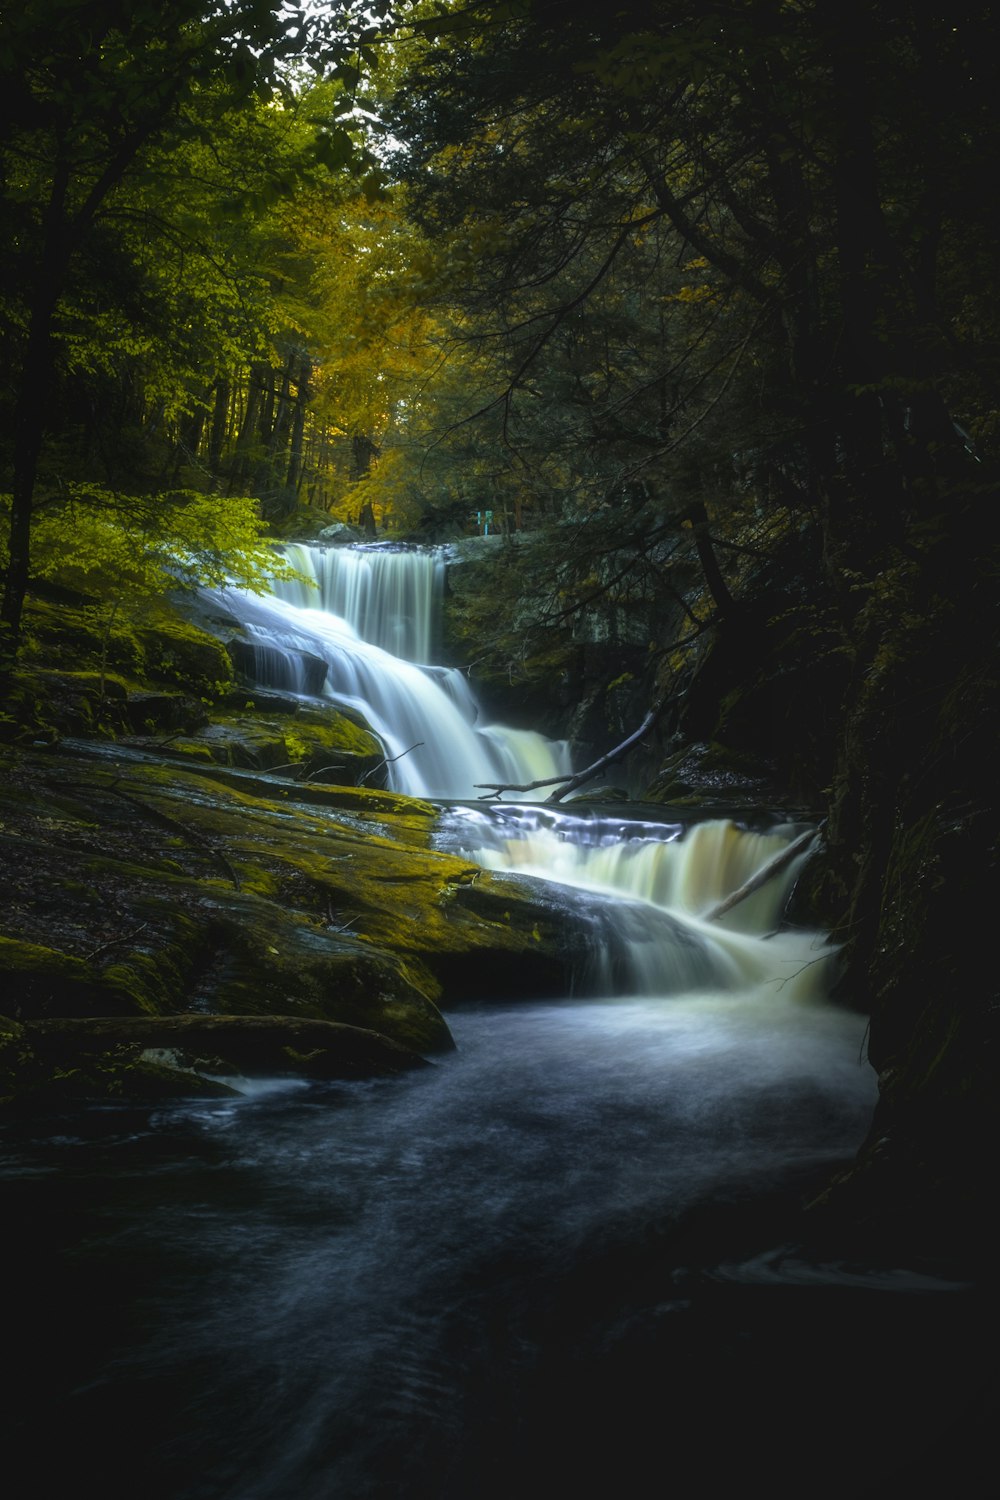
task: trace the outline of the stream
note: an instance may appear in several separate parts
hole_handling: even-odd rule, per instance
[[[394,788],[442,802],[438,842],[511,879],[558,882],[601,918],[582,947],[579,986],[558,1003],[525,994],[448,1013],[458,1049],[424,1072],[362,1084],[254,1083],[240,1097],[151,1108],[106,1107],[6,1136],[0,1168],[16,1245],[7,1296],[25,1329],[8,1343],[7,1463],[27,1465],[24,1495],[61,1496],[65,1472],[99,1496],[188,1500],[479,1500],[580,1495],[716,1497],[748,1484],[775,1496],[868,1495],[961,1476],[961,1429],[978,1390],[969,1356],[980,1312],[977,1291],[919,1264],[882,1263],[841,1244],[803,1243],[798,1205],[852,1158],[871,1121],[875,1077],[863,1059],[865,1019],[825,999],[835,955],[821,934],[784,926],[783,911],[806,853],[719,920],[708,914],[804,830],[776,815],[739,821],[637,808],[622,811],[474,804],[478,783],[552,776],[570,768],[567,746],[484,722],[465,675],[434,665],[443,557],[415,550],[290,548],[319,588],[284,583],[277,598],[224,595],[258,649],[262,683],[301,692],[305,658],[327,662],[326,695],[361,709],[386,746]]]

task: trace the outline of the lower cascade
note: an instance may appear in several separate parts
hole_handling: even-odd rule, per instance
[[[781,928],[784,909],[807,850],[754,890],[751,885],[801,834],[801,825],[778,824],[765,832],[742,830],[728,819],[672,824],[523,806],[453,809],[443,818],[439,840],[488,869],[567,886],[589,898],[581,916],[593,936],[583,978],[588,993],[669,994],[768,987],[795,1000],[822,995],[824,974],[834,954],[820,933]],[[718,910],[744,888],[751,892],[726,911]]]

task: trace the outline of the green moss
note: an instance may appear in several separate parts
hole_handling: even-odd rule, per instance
[[[231,689],[234,683],[232,664],[223,642],[161,607],[148,623],[139,628],[137,634],[144,650],[146,673],[150,678],[182,687],[198,696],[213,701]]]
[[[22,656],[27,664],[62,670],[63,662],[72,661],[77,669],[99,671],[103,668],[123,674],[132,681],[141,681],[145,671],[145,653],[141,640],[131,624],[117,617],[109,621],[105,605],[80,605],[30,598],[25,609],[26,647]]]
[[[4,1004],[7,1012],[20,1017],[91,1014],[98,990],[92,968],[82,960],[54,949],[6,936],[0,936],[0,974],[3,978]]]

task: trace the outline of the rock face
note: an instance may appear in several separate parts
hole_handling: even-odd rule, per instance
[[[393,1076],[430,1065],[422,1056],[375,1032],[327,1021],[286,1018],[181,1015],[172,1017],[64,1018],[18,1026],[16,1034],[0,1032],[0,1067],[13,1042],[20,1052],[21,1085],[18,1102],[52,1106],[99,1097],[146,1101],[179,1093],[225,1095],[240,1091],[225,1080],[289,1076],[316,1081],[341,1081]]]
[[[568,988],[573,960],[573,935],[557,901],[429,847],[437,811],[429,804],[366,788],[296,784],[202,762],[183,767],[143,755],[129,746],[80,744],[75,758],[64,751],[5,752],[0,800],[0,885],[8,917],[0,943],[0,1012],[8,1019],[0,1060],[0,1095],[50,1097],[56,1073],[66,1074],[74,1036],[90,1060],[73,1085],[86,1096],[113,1096],[136,1085],[136,1054],[127,1027],[150,1024],[149,1037],[199,1034],[196,1047],[235,1060],[250,1033],[271,1057],[315,1053],[316,1039],[301,1032],[313,1023],[378,1034],[388,1048],[424,1055],[453,1046],[438,1004],[492,994],[560,994]],[[384,1072],[386,1057],[356,1045],[350,1066]],[[197,1029],[220,1028],[223,1016],[235,1022],[226,1047],[212,1048]],[[347,1055],[343,1036],[320,1067],[332,1068]],[[103,1065],[94,1070],[94,1043],[104,1037]]]

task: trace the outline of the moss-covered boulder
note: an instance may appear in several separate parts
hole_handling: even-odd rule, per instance
[[[773,765],[754,753],[737,750],[715,741],[688,745],[667,755],[659,772],[645,792],[645,800],[682,807],[782,806],[787,800],[787,794],[777,783]]]
[[[133,1009],[128,988],[117,976],[102,976],[84,959],[52,947],[0,935],[0,1008],[21,1018],[37,1018],[49,1016],[79,1016],[99,1013],[126,1014]]]
[[[74,604],[31,596],[27,603],[24,622],[25,640],[22,658],[27,668],[64,672],[90,672],[115,676],[132,687],[143,688],[157,682],[211,702],[234,685],[233,665],[222,641],[179,616],[166,601],[152,601],[138,620],[102,602]]]
[[[51,1109],[91,1101],[147,1103],[177,1097],[230,1095],[239,1092],[240,1080],[263,1077],[294,1077],[312,1081],[355,1080],[394,1076],[429,1065],[422,1056],[375,1032],[324,1021],[281,1017],[209,1017],[190,1014],[168,1018],[126,1018],[58,1019],[18,1026],[0,1020],[0,1096],[24,1109]]]
[[[438,1005],[484,996],[533,997],[566,993],[579,953],[573,921],[560,895],[535,883],[490,874],[432,846],[438,810],[431,804],[373,788],[276,782],[259,772],[207,764],[174,764],[113,746],[80,746],[72,757],[60,750],[8,754],[0,783],[0,895],[5,901],[2,1010],[20,1025],[113,1018],[167,1018],[189,1014],[332,1022],[378,1033],[416,1053],[429,1054],[454,1045]],[[90,1064],[78,1083],[84,1094],[99,1086]]]
[[[172,756],[204,763],[282,773],[289,778],[352,785],[373,776],[385,758],[380,742],[365,726],[333,705],[312,706],[293,700],[290,711],[262,712],[251,699],[237,707],[239,695],[234,693],[226,707],[213,710],[212,719],[183,734],[174,734],[166,744],[156,746]],[[130,741],[141,745],[142,736]]]

